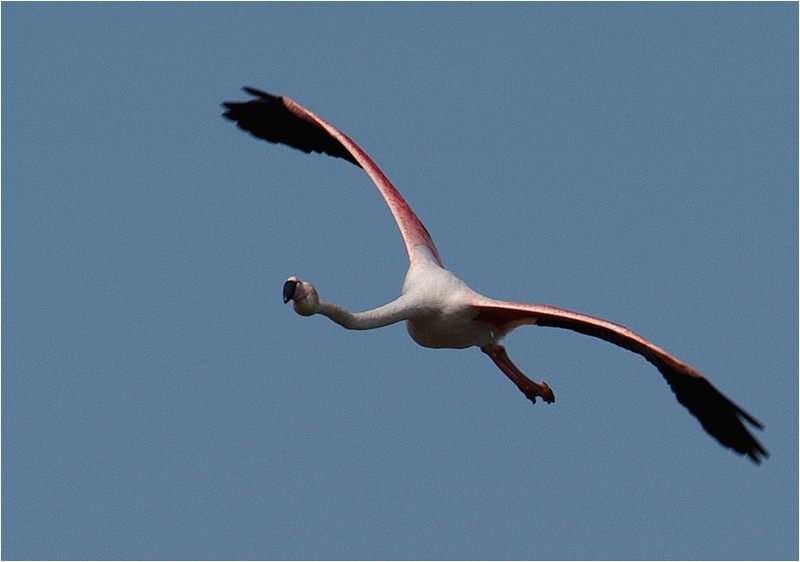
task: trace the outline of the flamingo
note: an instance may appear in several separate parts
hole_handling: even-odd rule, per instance
[[[382,195],[398,226],[409,257],[409,265],[400,296],[387,304],[362,312],[350,312],[338,304],[321,299],[315,285],[294,275],[288,278],[283,287],[283,303],[292,301],[294,310],[302,316],[322,315],[349,330],[370,330],[404,321],[411,338],[421,346],[432,348],[457,348],[479,347],[533,404],[538,397],[548,404],[556,400],[548,383],[531,381],[510,359],[501,341],[509,332],[522,325],[563,328],[602,339],[642,356],[659,370],[681,404],[687,408],[719,443],[759,464],[769,454],[742,422],[763,430],[759,422],[715,388],[700,372],[624,326],[596,317],[543,304],[529,304],[492,299],[476,292],[447,269],[428,231],[403,197],[372,160],[353,140],[329,123],[288,97],[273,95],[251,87],[243,87],[253,97],[247,101],[223,103],[223,116],[259,139],[289,146],[307,153],[316,152],[344,159],[364,170]]]

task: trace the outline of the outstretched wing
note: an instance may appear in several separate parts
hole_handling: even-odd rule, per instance
[[[762,425],[718,390],[696,370],[632,331],[620,325],[598,318],[550,306],[488,300],[485,304],[474,305],[478,312],[477,319],[495,325],[500,333],[506,333],[518,326],[525,324],[562,328],[599,338],[641,355],[658,368],[681,403],[699,420],[704,428],[723,445],[747,456],[755,462],[760,463],[762,457],[767,457],[768,453],[749,431],[742,420],[761,430]]]
[[[427,230],[403,197],[366,153],[352,140],[336,128],[286,96],[275,96],[253,88],[242,88],[256,98],[243,102],[228,102],[222,103],[226,110],[223,116],[233,121],[241,128],[259,138],[275,143],[284,144],[308,153],[319,152],[344,159],[364,169],[381,193],[394,217],[402,235],[410,260],[432,258],[442,267],[442,260]],[[427,253],[419,252],[420,247],[427,248]]]

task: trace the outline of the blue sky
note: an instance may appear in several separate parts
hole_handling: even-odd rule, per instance
[[[3,4],[2,9],[2,558],[435,559],[795,559],[798,554],[797,4]],[[560,330],[521,328],[506,340],[510,355],[532,378],[549,381],[558,402],[532,406],[479,350],[429,350],[414,345],[401,325],[369,332],[347,332],[324,318],[300,318],[281,302],[281,283],[292,274],[314,281],[323,296],[353,309],[372,308],[397,296],[406,267],[405,250],[387,209],[365,175],[347,162],[257,142],[220,117],[222,100],[243,99],[243,84],[291,96],[348,133],[367,150],[419,212],[451,270],[487,296],[562,306],[625,324],[696,367],[767,426],[759,436],[772,456],[758,467],[719,446],[677,402],[657,371],[639,357],[601,341]]]

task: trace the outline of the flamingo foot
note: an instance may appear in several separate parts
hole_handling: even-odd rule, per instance
[[[540,397],[547,403],[555,403],[555,397],[551,388],[544,382],[538,383],[531,380],[514,365],[505,351],[505,347],[499,344],[490,344],[480,348],[482,352],[486,353],[500,369],[519,389],[532,403],[536,404],[536,398]]]
[[[532,381],[526,377],[527,380],[517,385],[520,390],[535,405],[537,397],[541,397],[545,403],[555,403],[555,398],[554,393],[547,383],[543,382],[539,383]]]
[[[546,403],[555,403],[555,398],[554,394],[552,390],[546,382],[542,381],[538,386],[540,387],[538,390],[539,394]]]

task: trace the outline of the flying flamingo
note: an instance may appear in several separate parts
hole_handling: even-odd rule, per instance
[[[548,403],[555,402],[554,393],[547,384],[534,382],[519,370],[500,343],[504,336],[522,324],[564,328],[605,340],[642,356],[660,371],[678,399],[722,445],[759,463],[769,454],[750,432],[743,421],[762,429],[759,422],[726,397],[695,369],[623,326],[598,318],[547,305],[518,303],[492,299],[477,293],[446,269],[430,234],[402,196],[367,154],[344,133],[288,97],[272,95],[250,87],[244,87],[255,98],[242,102],[224,102],[225,117],[258,138],[292,147],[308,153],[317,152],[345,159],[364,170],[381,193],[399,228],[410,260],[401,295],[393,301],[372,310],[354,313],[333,302],[322,300],[313,284],[292,275],[283,286],[283,302],[293,301],[293,309],[302,316],[322,314],[347,329],[364,330],[377,328],[404,321],[413,340],[423,346],[433,348],[456,348],[479,347],[533,404],[538,396]]]

